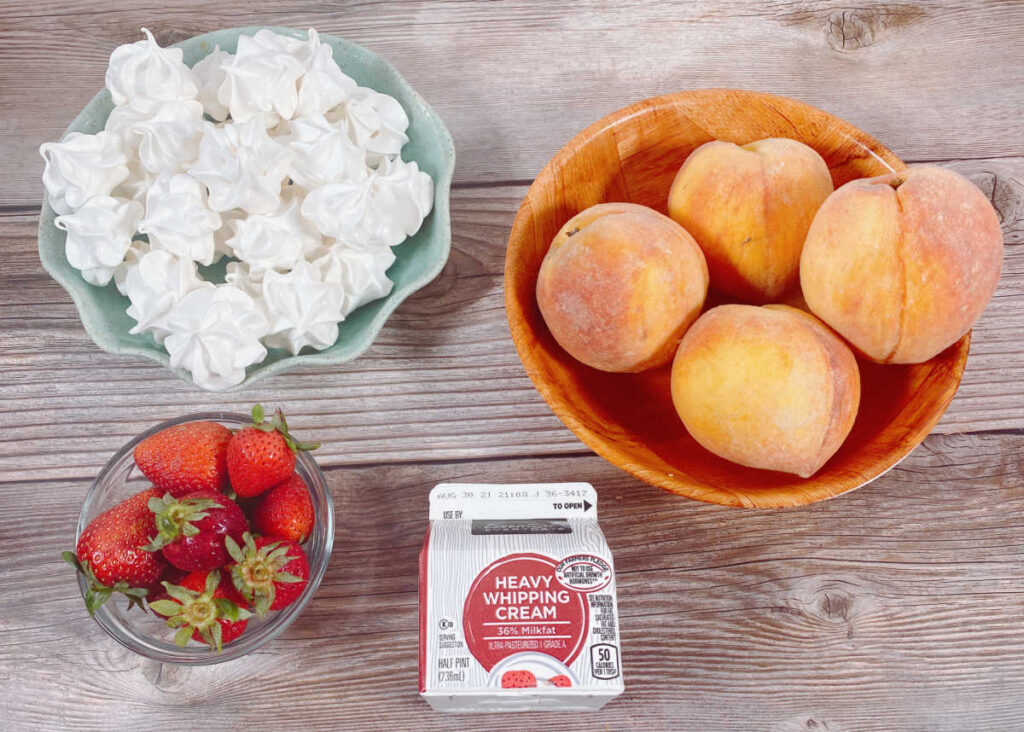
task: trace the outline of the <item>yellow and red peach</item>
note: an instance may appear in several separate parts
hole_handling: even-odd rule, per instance
[[[574,358],[596,369],[612,372],[637,372],[669,363],[683,334],[700,313],[708,289],[708,272],[704,257],[691,236],[671,219],[649,208],[631,203],[612,203],[593,206],[571,218],[555,236],[540,268],[536,290],[539,309],[554,339]]]
[[[930,359],[961,338],[973,326],[994,293],[1001,272],[1003,241],[998,217],[988,198],[968,180],[953,171],[934,166],[916,166],[902,172],[852,181],[835,191],[820,208],[810,228],[802,256],[800,276],[803,294],[810,309],[870,359],[883,363],[919,363]]]
[[[722,305],[705,312],[683,337],[672,367],[671,388],[673,403],[688,432],[702,446],[721,457],[746,466],[792,473],[807,478],[817,472],[842,444],[853,425],[860,401],[860,378],[855,356],[841,339],[815,317],[786,305]]]
[[[834,189],[828,166],[817,152],[801,142],[783,138],[769,138],[741,146],[723,141],[712,141],[700,146],[685,161],[672,184],[668,201],[668,214],[694,237],[705,254],[710,274],[710,287],[750,302],[763,303],[779,300],[796,287],[801,252],[808,229],[818,208]]]

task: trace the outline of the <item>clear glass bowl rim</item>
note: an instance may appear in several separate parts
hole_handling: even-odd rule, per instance
[[[301,596],[291,605],[280,611],[253,631],[247,630],[240,638],[224,646],[220,655],[203,646],[190,644],[184,648],[137,633],[112,612],[109,605],[120,600],[116,596],[95,612],[94,619],[113,639],[130,650],[152,660],[181,665],[210,665],[238,659],[280,635],[302,612],[316,592],[328,566],[334,539],[334,519],[333,502],[321,469],[309,452],[298,452],[296,468],[306,480],[313,502],[317,527],[306,546],[310,572],[308,583]],[[98,501],[104,481],[142,440],[168,427],[195,421],[214,421],[230,426],[251,424],[251,418],[240,414],[224,412],[206,412],[187,415],[159,423],[130,440],[108,460],[88,489],[80,514],[76,532],[75,544],[93,515],[91,510],[94,503]],[[84,577],[78,574],[78,583],[83,599],[88,588]],[[314,547],[319,548],[316,552],[309,550]]]

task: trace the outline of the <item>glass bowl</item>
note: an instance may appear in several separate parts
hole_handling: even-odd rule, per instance
[[[301,596],[285,609],[270,613],[262,620],[253,615],[242,637],[225,645],[219,654],[209,647],[191,642],[184,648],[176,646],[173,641],[174,630],[166,626],[166,621],[151,612],[138,609],[127,610],[127,600],[116,594],[95,612],[94,618],[107,633],[123,646],[149,659],[183,665],[210,665],[236,659],[254,650],[281,634],[302,612],[317,590],[327,568],[333,544],[334,530],[333,504],[323,475],[318,465],[309,453],[299,452],[295,470],[307,484],[312,499],[315,516],[314,530],[303,546],[309,562],[309,580]],[[83,504],[76,532],[76,541],[91,520],[123,500],[150,487],[150,483],[136,466],[133,457],[134,447],[144,439],[165,428],[193,421],[215,421],[234,429],[252,423],[243,415],[212,412],[191,415],[163,422],[142,433],[122,447],[106,464],[89,488]],[[78,582],[83,598],[87,589],[86,580],[79,573]]]

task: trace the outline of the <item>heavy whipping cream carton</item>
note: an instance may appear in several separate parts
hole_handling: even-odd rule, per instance
[[[504,485],[440,484],[430,492],[429,528],[420,556],[419,589],[419,681],[421,695],[438,711],[594,710],[623,691],[614,568],[609,548],[597,521],[597,495],[592,486],[585,483]]]

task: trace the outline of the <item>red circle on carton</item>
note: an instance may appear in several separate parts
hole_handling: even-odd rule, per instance
[[[589,610],[584,593],[565,587],[556,578],[557,561],[543,555],[528,553],[507,555],[495,561],[480,572],[469,589],[463,609],[463,629],[469,651],[489,671],[504,657],[517,653],[529,651],[547,654],[568,665],[578,656],[584,643],[589,622]]]

